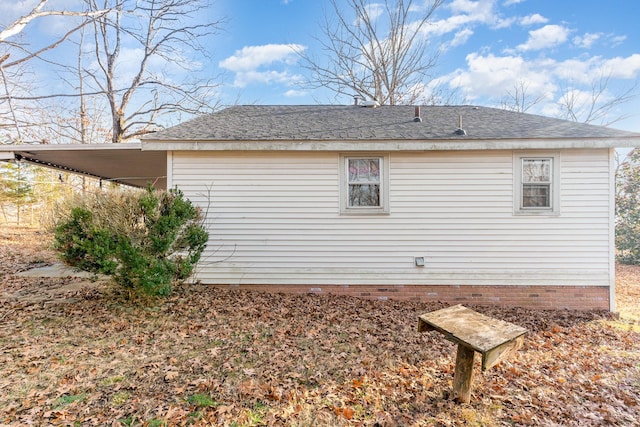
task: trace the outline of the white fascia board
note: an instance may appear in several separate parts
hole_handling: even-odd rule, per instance
[[[106,143],[102,144],[32,144],[13,145],[1,148],[0,152],[6,151],[9,152],[35,152],[58,151],[90,151],[113,150],[141,150],[141,143],[120,143],[116,144],[110,143]]]
[[[0,161],[10,161],[15,159],[15,156],[13,152],[0,151]]]
[[[553,149],[615,148],[634,147],[640,147],[640,137],[624,138],[561,139],[525,139],[483,140],[479,139],[459,140],[424,140],[420,141],[408,140],[374,141],[268,141],[175,141],[149,140],[142,142],[142,151],[348,151],[352,152],[391,151],[449,151],[472,150]]]

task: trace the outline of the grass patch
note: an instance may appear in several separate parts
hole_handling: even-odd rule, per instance
[[[120,383],[124,382],[126,380],[126,376],[122,375],[111,377],[105,379],[100,383],[105,386],[109,386]]]
[[[112,397],[110,401],[113,406],[121,406],[127,402],[130,398],[130,393],[127,391],[120,391],[115,393]]]
[[[215,407],[219,406],[219,403],[212,399],[209,395],[203,394],[195,394],[190,396],[186,400],[187,402],[197,407],[202,408],[211,407],[215,408]]]
[[[127,417],[119,419],[119,421],[123,426],[128,427],[133,427],[137,425],[139,425],[135,416],[131,416]]]
[[[73,395],[68,395],[60,396],[54,403],[53,407],[57,409],[73,403],[78,402],[85,400],[87,396],[85,392],[81,394]]]

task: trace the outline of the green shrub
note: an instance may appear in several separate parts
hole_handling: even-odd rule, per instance
[[[92,212],[82,207],[75,207],[71,211],[69,220],[59,225],[56,229],[55,248],[60,251],[63,259],[66,263],[86,271],[110,275],[114,273],[117,266],[114,256],[116,245],[112,235],[106,230],[96,228],[93,224],[93,217]]]
[[[130,296],[141,294],[153,296],[164,296],[169,295],[175,283],[187,279],[192,273],[208,240],[208,234],[201,223],[201,211],[185,199],[181,191],[177,189],[161,192],[150,188],[143,192],[97,193],[76,199],[54,226],[54,246],[66,263],[83,270],[112,276],[116,282],[127,290]]]

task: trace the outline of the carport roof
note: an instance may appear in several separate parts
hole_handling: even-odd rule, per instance
[[[77,173],[96,178],[138,187],[146,187],[148,183],[152,183],[157,188],[166,189],[167,154],[163,151],[143,151],[140,143],[122,143],[120,144],[50,145],[12,145],[0,146],[0,160],[8,161],[13,160],[24,161],[60,170]]]

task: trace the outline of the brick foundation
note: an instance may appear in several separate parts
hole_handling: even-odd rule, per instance
[[[427,302],[436,301],[454,304],[494,305],[503,306],[517,306],[544,309],[570,309],[583,310],[600,309],[609,310],[610,299],[609,288],[602,286],[489,286],[409,285],[382,286],[376,285],[218,285],[213,285],[221,288],[238,289],[259,291],[304,294],[312,293],[317,294],[329,294],[346,295],[370,299],[385,300],[389,299]]]

